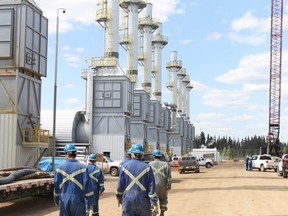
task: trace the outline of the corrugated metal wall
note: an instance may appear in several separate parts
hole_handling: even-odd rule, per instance
[[[17,119],[17,115],[15,114],[0,114],[0,168],[5,168],[12,167],[16,166],[16,139]]]
[[[77,111],[75,110],[57,110],[56,113],[56,141],[65,143],[66,142],[72,142],[72,130],[74,117]],[[41,110],[41,128],[44,129],[49,130],[49,133],[52,138],[53,134],[53,110]]]
[[[92,151],[93,153],[97,153],[110,152],[110,158],[114,160],[123,160],[125,157],[125,143],[124,145],[125,136],[119,135],[113,135],[109,134],[111,135],[93,135],[93,142]]]

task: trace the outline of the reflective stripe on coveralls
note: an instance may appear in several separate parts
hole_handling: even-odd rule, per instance
[[[132,159],[123,165],[122,171],[119,173],[119,177],[117,187],[117,192],[116,197],[122,201],[122,216],[135,216],[133,215],[142,216],[152,216],[151,205],[157,203],[156,187],[155,182],[154,175],[152,169],[149,165],[138,159]]]
[[[159,202],[161,211],[167,211],[167,206],[168,200],[167,191],[171,184],[171,171],[169,166],[167,162],[160,161],[157,157],[155,160],[150,162],[149,164],[152,168],[155,177],[155,181],[157,189],[157,195],[159,199]],[[157,215],[157,211],[156,211],[152,213],[154,214],[152,215]]]
[[[149,170],[149,168],[147,168],[140,173],[137,177],[134,177],[133,174],[131,174],[128,170],[123,167],[122,170],[124,172],[131,178],[132,182],[127,186],[126,190],[130,190],[134,184],[136,184],[142,189],[140,190],[146,191],[145,187],[139,182],[139,179],[146,174]]]
[[[89,203],[94,203],[93,192],[91,186],[91,181],[89,177],[89,173],[87,171],[86,167],[75,159],[68,159],[62,164],[60,166],[55,172],[54,179],[54,201],[60,208],[59,216],[74,216],[85,215],[86,212],[85,207],[85,199],[86,197]]]

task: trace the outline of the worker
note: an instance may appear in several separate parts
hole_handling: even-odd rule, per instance
[[[89,212],[90,212],[92,216],[99,216],[99,197],[104,191],[105,190],[104,185],[104,176],[102,170],[98,167],[96,165],[96,155],[94,154],[90,154],[88,158],[88,162],[87,169],[90,177],[92,181],[92,188],[94,196],[95,201],[94,204],[89,206],[87,202],[86,201],[86,206],[87,216],[89,216]]]
[[[134,144],[131,150],[132,160],[129,161],[123,164],[122,169],[119,176],[117,187],[117,192],[116,196],[118,200],[118,204],[122,204],[122,216],[152,216],[152,210],[156,208],[157,204],[157,199],[155,181],[152,169],[150,166],[142,161],[143,155],[144,154],[142,145],[138,144]]]
[[[157,191],[157,196],[159,200],[160,210],[160,216],[164,216],[164,212],[167,211],[168,197],[168,190],[171,190],[171,169],[168,163],[164,161],[161,161],[160,159],[162,155],[160,151],[161,150],[155,149],[153,152],[153,159],[155,159],[148,164],[152,167],[152,169],[154,174]],[[153,213],[153,216],[159,215],[158,214],[158,205],[157,207]]]
[[[89,205],[95,203],[93,195],[92,186],[88,171],[85,165],[80,163],[76,160],[77,150],[73,144],[67,144],[64,148],[64,152],[66,159],[66,161],[60,165],[58,169],[56,169],[54,179],[54,200],[55,204],[60,206],[60,216],[82,216],[86,215],[85,200],[86,199]]]
[[[249,167],[249,156],[247,155],[245,159],[245,163],[246,171],[248,171]]]
[[[121,170],[121,168],[123,165],[124,164],[132,159],[131,152],[132,148],[128,149],[126,157],[123,161],[120,162],[119,167],[119,173]]]

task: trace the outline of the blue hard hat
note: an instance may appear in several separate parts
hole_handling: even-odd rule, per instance
[[[88,160],[91,161],[96,161],[96,155],[94,154],[90,154]]]
[[[153,156],[160,157],[162,156],[161,152],[159,151],[161,150],[155,149],[153,152]]]
[[[132,148],[130,148],[129,150],[128,148],[127,154],[131,154],[132,152]]]
[[[143,148],[141,144],[134,144],[131,150],[131,153],[136,154],[143,154],[144,152],[143,153]]]
[[[64,148],[64,153],[73,152],[77,152],[77,151],[76,147],[72,144],[67,144]]]

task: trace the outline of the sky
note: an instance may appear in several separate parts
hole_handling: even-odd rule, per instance
[[[166,87],[168,72],[165,67],[166,63],[170,61],[170,51],[177,51],[178,57],[190,77],[193,88],[190,92],[190,122],[194,125],[197,136],[202,132],[211,136],[229,136],[235,139],[241,139],[248,136],[264,136],[268,135],[269,99],[270,25],[271,7],[271,0],[149,0],[153,5],[153,18],[158,19],[162,22],[163,35],[168,37],[168,44],[163,48],[162,73],[162,96],[163,102],[171,102],[171,93]],[[85,109],[85,81],[81,77],[81,71],[89,67],[88,61],[92,57],[104,57],[104,30],[95,20],[96,11],[101,8],[97,5],[98,1],[90,0],[73,1],[69,0],[34,0],[42,10],[45,17],[49,19],[48,54],[48,75],[42,79],[42,99],[41,110],[53,110],[53,90],[54,86],[56,38],[56,20],[58,8],[66,8],[66,14],[59,13],[59,18],[57,88],[57,110]],[[287,28],[288,0],[284,0],[284,7],[282,69],[281,114],[280,127],[280,141],[288,143],[288,90],[288,59]],[[126,67],[126,53],[120,45],[119,48],[120,54],[119,61],[122,68]]]

